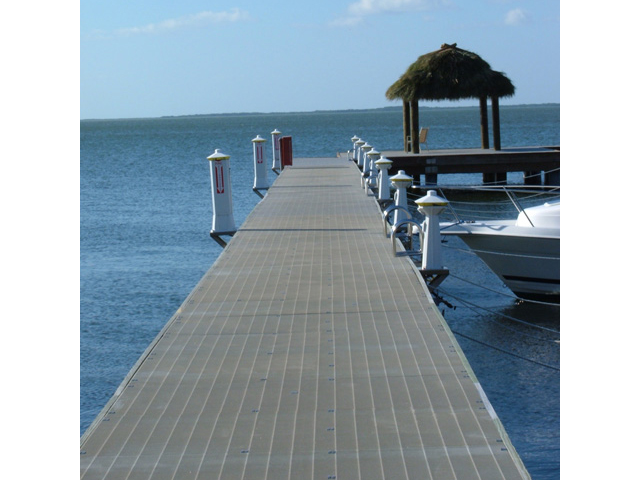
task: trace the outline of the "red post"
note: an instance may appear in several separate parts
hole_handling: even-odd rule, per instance
[[[293,162],[292,145],[292,136],[284,136],[279,139],[280,147],[281,167],[283,170],[285,166],[292,166]]]

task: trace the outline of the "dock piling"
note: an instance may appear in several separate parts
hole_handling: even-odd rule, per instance
[[[264,190],[268,190],[269,186],[267,175],[267,164],[265,158],[264,148],[266,140],[258,135],[252,141],[253,145],[254,165],[254,180],[253,191],[262,198],[265,196],[259,191]]]
[[[488,185],[507,185],[507,172],[484,172],[483,175],[483,184]]]
[[[560,168],[549,171],[545,171],[544,174],[544,181],[545,185],[550,186],[559,186],[560,184]]]
[[[393,162],[385,157],[383,155],[379,160],[375,161],[376,168],[379,170],[378,193],[378,200],[381,202],[389,200],[390,198],[389,179],[388,172]]]
[[[440,225],[439,216],[449,204],[447,200],[442,198],[437,195],[435,190],[429,190],[426,195],[415,201],[418,206],[418,211],[426,216],[422,226],[423,235],[422,258],[421,267],[420,271],[429,287],[436,287],[448,276],[449,270],[443,266],[440,236]]]
[[[353,150],[350,157],[348,155],[349,160],[355,160],[355,158],[357,147],[356,143],[359,139],[360,138],[354,135],[351,139],[351,140],[353,144]]]
[[[224,248],[227,244],[221,238],[222,235],[231,236],[236,232],[236,228],[233,215],[231,181],[229,166],[229,162],[230,156],[220,152],[217,148],[214,153],[206,158],[209,160],[213,211],[212,228],[210,234],[212,238]]]
[[[365,181],[365,192],[367,185],[371,188],[376,188],[377,184],[377,173],[375,163],[380,157],[380,154],[377,150],[373,149],[368,152],[368,157],[367,161],[368,169],[367,173],[368,177]]]
[[[358,166],[362,168],[363,172],[366,167],[365,166],[367,159],[367,154],[373,147],[367,142],[365,142],[361,147],[361,153],[359,159]],[[364,184],[363,187],[364,189]]]
[[[425,243],[423,250],[422,263],[422,269],[442,269],[442,258],[440,240],[439,214],[446,208],[449,203],[447,200],[443,199],[437,195],[435,190],[429,190],[426,195],[414,201],[418,206],[418,211],[426,216],[422,225],[422,229],[424,233]]]
[[[360,138],[355,142],[354,159],[355,161],[358,166],[361,166],[361,148],[366,142]]]
[[[405,174],[404,170],[400,170],[397,174],[391,177],[391,181],[396,190],[394,195],[395,205],[400,208],[395,210],[394,215],[393,225],[405,220],[409,220],[411,217],[405,212],[408,211],[407,198],[407,188],[414,182],[411,176]]]
[[[281,133],[277,128],[271,132],[272,138],[272,146],[273,158],[272,169],[277,175],[281,170],[280,145],[279,140]]]

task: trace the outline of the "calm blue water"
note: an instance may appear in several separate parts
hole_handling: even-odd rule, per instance
[[[332,156],[351,148],[350,138],[357,134],[380,151],[402,149],[402,111],[379,110],[370,112],[329,112],[117,120],[81,120],[81,321],[81,397],[80,430],[82,434],[111,396],[135,362],[222,251],[210,237],[212,211],[207,157],[217,148],[230,155],[235,221],[239,227],[260,198],[253,192],[252,139],[259,134],[270,141],[270,132],[276,128],[293,138],[294,157]],[[512,298],[473,287],[454,277],[445,281],[446,298],[456,309],[443,306],[444,314],[519,453],[534,479],[559,479],[559,335],[508,319],[485,309],[559,330],[559,308],[515,303]],[[560,145],[560,106],[501,107],[502,146]],[[477,108],[423,108],[420,125],[429,126],[429,148],[463,148],[480,146],[479,112]],[[502,293],[506,291],[479,259],[449,247],[444,251],[445,262],[452,272],[462,272]],[[443,183],[479,183],[479,175],[440,176]],[[510,174],[509,181],[520,181],[519,175]]]

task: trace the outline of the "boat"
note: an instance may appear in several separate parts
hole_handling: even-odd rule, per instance
[[[523,208],[514,202],[519,211],[516,218],[503,220],[440,222],[440,233],[445,236],[454,235],[458,237],[494,272],[515,295],[525,299],[546,300],[559,303],[560,292],[560,199],[539,205]]]

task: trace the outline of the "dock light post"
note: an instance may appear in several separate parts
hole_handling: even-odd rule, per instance
[[[210,233],[211,237],[223,247],[227,244],[219,237],[222,235],[232,235],[236,232],[236,228],[233,216],[231,180],[229,166],[229,160],[230,156],[222,153],[217,148],[214,153],[208,157],[210,169],[212,200],[213,212],[212,229]]]
[[[358,166],[363,168],[363,170],[364,170],[367,158],[367,154],[373,147],[366,142],[361,146],[361,154],[359,159]]]
[[[449,202],[437,195],[435,190],[429,190],[426,195],[415,201],[418,206],[418,211],[426,216],[422,226],[424,242],[422,252],[422,259],[421,272],[425,278],[430,277],[429,285],[434,287],[440,284],[448,274],[448,269],[445,268],[442,263],[439,214],[443,212],[447,207]]]
[[[370,170],[369,154],[374,148],[367,143],[362,146],[363,154],[361,178],[361,187],[366,190],[366,179]]]
[[[272,145],[273,157],[272,172],[273,170],[277,175],[281,169],[281,162],[280,151],[279,140],[281,133],[278,129],[274,129],[271,133],[272,137]]]
[[[377,172],[375,166],[375,162],[380,158],[380,154],[375,148],[367,152],[367,159],[365,163],[365,169],[363,172],[363,177],[365,184],[365,192],[366,190],[367,183],[371,188],[375,188],[377,183]]]
[[[402,208],[395,209],[393,225],[395,225],[402,221],[411,219],[410,217],[403,209],[408,210],[407,198],[406,191],[408,187],[412,185],[413,181],[412,177],[406,174],[404,170],[400,170],[398,173],[390,178],[393,185],[396,189],[394,196],[395,206]]]
[[[389,179],[388,172],[393,162],[385,157],[383,155],[379,160],[375,161],[376,168],[379,170],[378,200],[382,201],[389,200],[390,196]]]
[[[353,144],[353,149],[350,160],[354,160],[355,159],[356,147],[356,141],[360,138],[354,135],[351,139],[351,140]]]
[[[260,192],[260,190],[267,190],[269,187],[267,176],[267,162],[265,158],[265,146],[266,140],[258,135],[252,141],[253,145],[254,165],[254,182],[253,189],[260,197],[264,197]]]
[[[355,143],[354,158],[358,166],[361,166],[360,155],[361,157],[361,149],[362,147],[366,142],[361,139],[357,139]]]

